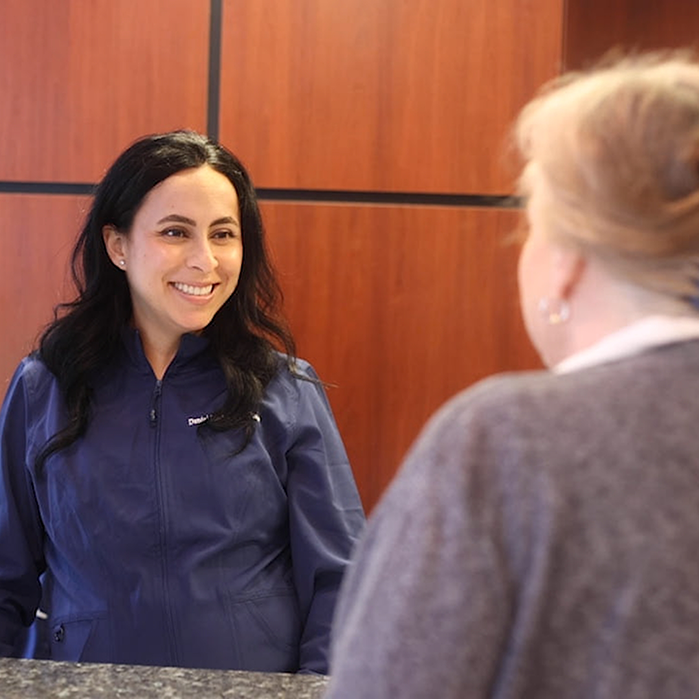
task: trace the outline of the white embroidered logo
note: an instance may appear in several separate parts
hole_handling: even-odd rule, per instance
[[[210,415],[203,415],[198,417],[190,417],[187,422],[189,426],[195,426],[201,424],[205,422],[209,419]]]

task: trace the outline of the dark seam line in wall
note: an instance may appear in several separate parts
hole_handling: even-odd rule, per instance
[[[455,194],[363,191],[278,189],[257,188],[258,198],[263,201],[284,201],[300,203],[352,203],[439,206],[505,208],[519,208],[522,204],[520,197],[505,195]]]
[[[0,182],[0,193],[31,194],[74,195],[93,195],[97,185],[88,183],[35,182]]]
[[[397,205],[438,206],[499,208],[518,208],[523,205],[519,197],[505,195],[414,193],[362,191],[258,188],[257,193],[259,201],[270,201],[295,203],[374,204]],[[0,182],[0,193],[67,195],[93,195],[96,185],[87,183],[35,182]]]
[[[207,133],[210,138],[217,141],[219,137],[219,121],[220,103],[222,24],[222,0],[211,0],[210,7],[209,52],[208,79],[207,106]]]

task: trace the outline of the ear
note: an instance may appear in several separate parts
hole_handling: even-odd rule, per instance
[[[553,254],[551,282],[552,286],[551,297],[569,300],[575,292],[585,272],[587,264],[585,257],[578,249],[570,246],[557,246]]]
[[[103,226],[102,233],[107,253],[114,265],[123,270],[126,254],[126,237],[121,233],[112,225]]]

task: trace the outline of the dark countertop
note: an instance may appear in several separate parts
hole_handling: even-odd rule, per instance
[[[319,699],[329,679],[324,676],[191,669],[166,667],[134,666],[82,663],[71,663],[41,660],[0,659],[0,698],[5,699],[105,699],[114,697],[120,699],[182,699],[191,697],[199,699]]]

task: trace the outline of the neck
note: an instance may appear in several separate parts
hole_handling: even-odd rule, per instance
[[[158,381],[162,379],[168,367],[176,355],[179,348],[180,341],[179,337],[175,342],[158,342],[141,331],[141,339],[144,353]]]
[[[570,302],[571,316],[568,324],[565,341],[559,348],[558,356],[550,358],[549,367],[595,344],[605,337],[635,322],[652,315],[695,315],[685,302],[672,297],[636,286],[615,278],[602,270],[593,270],[579,286]]]

